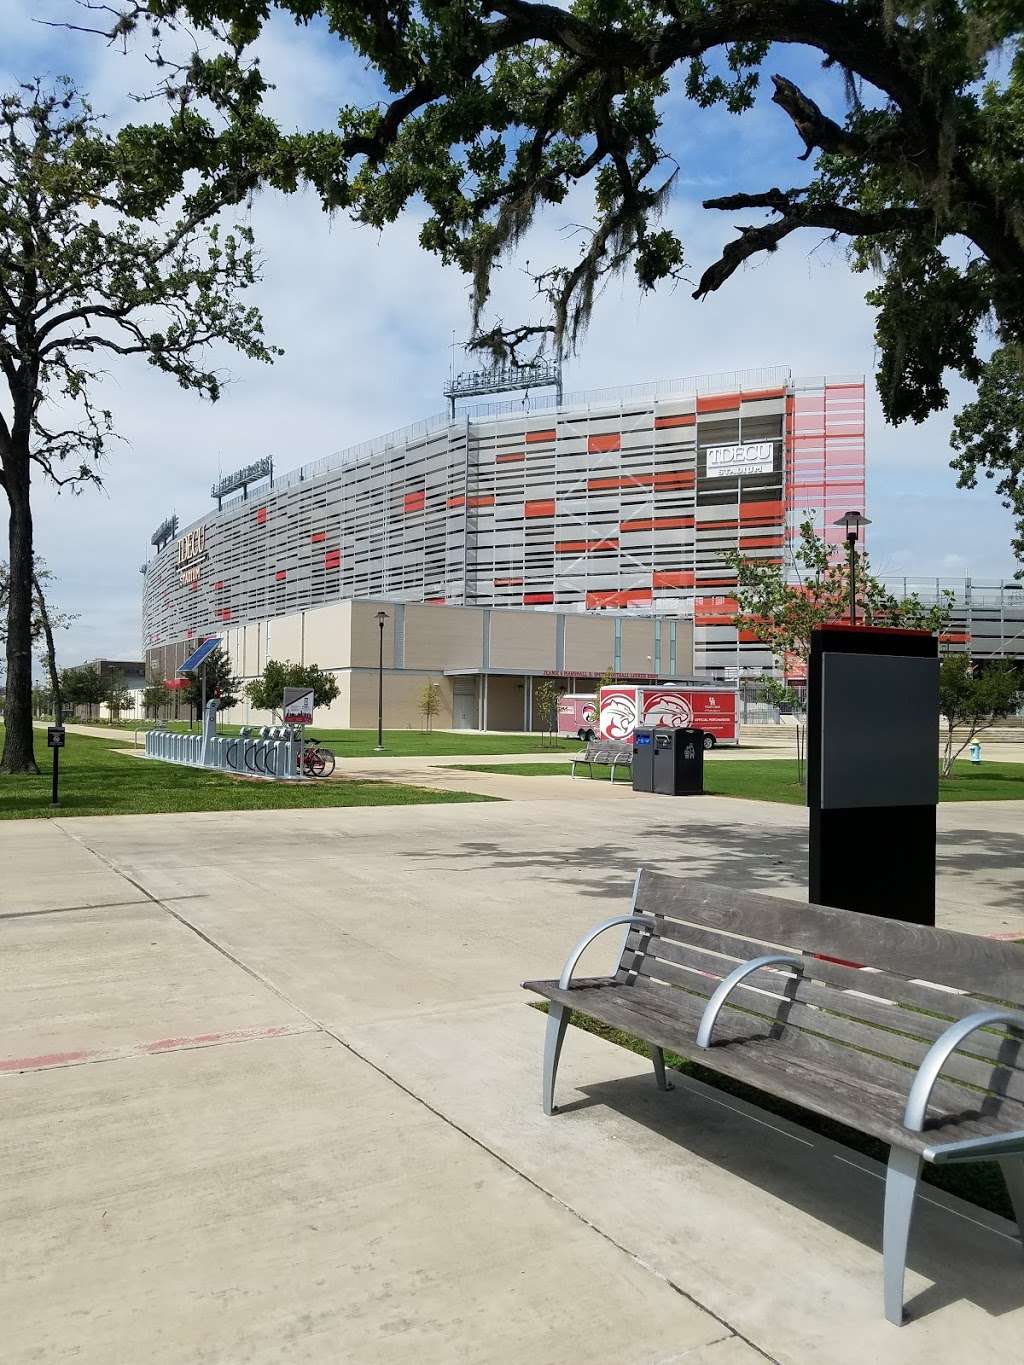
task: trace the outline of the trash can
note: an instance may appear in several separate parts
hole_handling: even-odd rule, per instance
[[[703,794],[704,731],[699,729],[658,727],[653,732],[654,763],[654,791],[661,794],[680,795]]]
[[[634,730],[632,738],[632,783],[634,791],[647,792],[654,792],[654,736],[656,732],[654,728],[639,727]]]
[[[970,760],[971,763],[980,764],[982,760],[981,751],[981,746],[980,742],[975,741],[970,744],[969,750]]]

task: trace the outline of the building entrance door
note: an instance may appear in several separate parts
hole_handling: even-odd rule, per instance
[[[458,730],[465,729],[477,729],[479,725],[476,682],[468,681],[455,681],[453,693],[453,728]]]

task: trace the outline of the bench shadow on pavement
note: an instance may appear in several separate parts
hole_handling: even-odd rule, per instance
[[[403,850],[403,858],[460,865],[477,871],[492,870],[499,874],[528,872],[542,880],[555,881],[584,896],[619,901],[628,896],[638,865],[667,874],[692,876],[722,885],[735,884],[751,891],[792,890],[794,883],[806,883],[807,836],[805,829],[731,827],[709,823],[692,826],[692,838],[686,827],[677,823],[661,823],[627,835],[628,847],[616,848],[617,830],[610,817],[608,843],[592,844],[567,841],[564,848],[525,849],[514,838],[504,843],[486,840],[462,840],[456,846]],[[675,852],[666,852],[666,844],[675,844]]]
[[[670,1071],[674,1091],[667,1096],[654,1089],[653,1073],[580,1086],[586,1098],[560,1106],[555,1121],[600,1104],[704,1162],[708,1163],[877,1252],[878,1316],[882,1316],[882,1264],[881,1247],[884,1170],[862,1155],[807,1130],[795,1128],[767,1111],[753,1111],[742,1102]],[[994,1216],[980,1209],[964,1217],[944,1203],[944,1194],[923,1184],[916,1209],[907,1266],[933,1283],[906,1301],[907,1319],[919,1319],[965,1299],[993,1317],[1024,1310],[1024,1272],[1021,1241],[993,1228]],[[748,1203],[737,1189],[730,1234],[742,1232],[742,1218],[750,1216]],[[680,1223],[685,1222],[684,1187],[680,1186]]]

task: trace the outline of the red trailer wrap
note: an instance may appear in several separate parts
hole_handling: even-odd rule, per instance
[[[601,689],[598,731],[603,739],[628,740],[637,726],[698,727],[712,737],[714,744],[736,744],[738,740],[736,689],[723,684],[646,686],[614,685]]]

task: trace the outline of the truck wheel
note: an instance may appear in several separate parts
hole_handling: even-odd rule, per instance
[[[703,746],[706,751],[713,749],[716,745],[716,740],[713,735],[706,733],[703,740]]]
[[[580,742],[585,742],[588,737],[588,732],[582,725],[577,732],[577,737]]]
[[[596,732],[592,729],[587,729],[585,737],[588,742],[592,741],[596,739]]]

